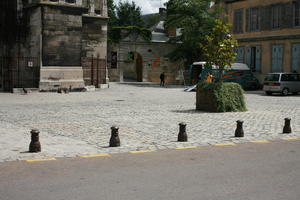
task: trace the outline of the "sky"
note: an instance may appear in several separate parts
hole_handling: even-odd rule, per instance
[[[137,4],[136,5],[142,8],[142,14],[158,13],[160,7],[164,7],[164,3],[168,1],[166,0],[128,0],[129,2],[133,1]],[[113,1],[117,4],[120,1],[127,1],[125,0],[115,0]]]

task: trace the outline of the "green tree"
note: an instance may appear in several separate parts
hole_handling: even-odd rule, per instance
[[[195,61],[199,61],[201,58],[202,52],[199,44],[203,42],[205,35],[209,33],[212,29],[214,23],[213,23],[218,13],[220,13],[220,7],[215,5],[214,9],[211,9],[211,0],[170,0],[166,3],[167,9],[166,28],[181,28],[181,35],[174,38],[170,41],[178,43],[178,47],[170,55],[171,59],[176,60],[182,59],[185,60],[186,65],[192,64]]]
[[[201,48],[203,52],[203,56],[207,62],[209,66],[215,65],[219,68],[218,79],[220,81],[222,81],[223,75],[223,71],[226,65],[227,66],[231,66],[235,59],[236,53],[235,54],[235,49],[237,45],[237,41],[233,39],[231,35],[230,34],[230,26],[222,19],[215,19],[214,24],[212,31],[205,36],[205,40],[200,44],[200,48]]]
[[[118,25],[121,26],[132,26],[143,27],[144,25],[144,23],[141,16],[141,8],[137,6],[136,6],[135,2],[132,2],[127,1],[123,2],[119,2],[118,7],[117,5],[116,10],[118,21]]]
[[[112,32],[113,27],[118,26],[118,20],[116,14],[116,5],[115,5],[113,0],[107,0],[108,14],[109,19],[108,20],[108,41],[111,42],[115,41],[118,37],[118,33],[116,36],[116,34],[113,30]]]
[[[118,6],[114,5],[113,0],[109,0],[110,2],[108,3],[109,11],[108,11],[110,19],[109,28],[108,27],[109,33],[109,39],[111,42],[118,43],[121,39],[130,35],[134,36],[135,40],[140,36],[149,41],[151,37],[151,33],[149,29],[144,28],[144,23],[141,16],[141,8],[137,6],[134,2],[129,3],[128,1],[123,2],[119,2]]]

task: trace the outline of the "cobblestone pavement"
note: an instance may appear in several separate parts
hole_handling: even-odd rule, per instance
[[[162,88],[155,84],[143,83],[129,83],[125,84],[111,83],[110,88],[94,92],[62,94],[54,93],[29,93],[28,95],[0,93],[0,161],[17,160],[51,157],[71,157],[90,154],[126,152],[136,150],[154,150],[196,145],[206,145],[219,143],[234,142],[238,143],[253,140],[300,136],[300,95],[283,97],[279,96],[265,96],[262,91],[246,92],[246,98],[248,111],[236,113],[216,113],[200,112],[195,110],[195,92],[184,92],[182,87],[171,87]],[[27,153],[30,140],[30,131],[33,127],[40,130],[40,139],[42,146],[42,152],[35,154]],[[110,137],[110,128],[113,124],[118,126],[121,140],[121,147],[113,148],[107,148]],[[179,122],[186,122],[189,142],[183,143],[176,142]],[[245,138],[233,138],[237,120],[244,120],[244,126]],[[292,117],[291,121],[293,133],[288,135],[281,134],[285,117]]]

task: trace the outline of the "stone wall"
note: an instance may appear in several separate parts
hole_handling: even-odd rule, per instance
[[[109,68],[109,72],[110,80],[118,81],[123,79],[129,79],[136,80],[137,76],[136,55],[134,60],[128,60],[128,52],[134,52],[142,56],[143,64],[143,81],[156,82],[160,81],[159,77],[162,72],[165,72],[166,76],[166,84],[182,84],[183,82],[182,72],[184,68],[183,63],[179,62],[171,62],[167,56],[175,47],[174,44],[164,43],[153,43],[155,42],[148,43],[144,42],[135,43],[123,42],[119,45],[115,45],[109,49],[118,53],[118,68],[114,69]]]
[[[56,8],[46,6],[42,8],[44,9],[43,16],[43,66],[81,66],[81,48],[82,26],[82,20],[81,13],[77,12],[72,9],[68,9]]]

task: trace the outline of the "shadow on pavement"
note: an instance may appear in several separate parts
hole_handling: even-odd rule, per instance
[[[184,88],[187,86],[179,85],[170,85],[160,86],[160,84],[159,83],[147,82],[124,82],[120,83],[117,83],[123,85],[128,85],[138,87],[144,87],[159,88],[169,88],[167,89],[173,88],[171,89],[176,88]]]

